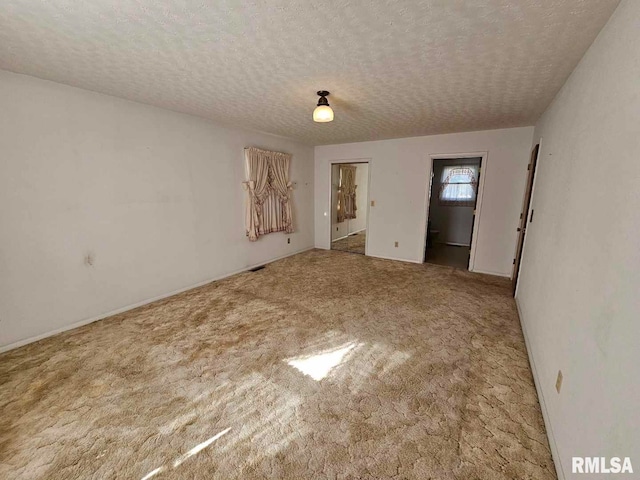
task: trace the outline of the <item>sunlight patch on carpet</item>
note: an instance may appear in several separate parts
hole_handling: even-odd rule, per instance
[[[354,342],[351,342],[338,348],[322,352],[311,356],[301,357],[285,360],[288,364],[317,381],[321,380],[328,376],[332,369],[340,365],[343,361],[345,356],[354,349],[362,345]]]
[[[158,467],[150,472],[141,479],[142,480],[147,480],[151,478],[164,470],[164,467]]]
[[[227,428],[205,441],[197,445],[179,458],[173,464],[174,468],[178,466],[190,457],[198,453],[202,450],[227,433],[231,430],[231,428]]]
[[[224,430],[197,445],[174,461],[173,468],[176,468],[189,458],[195,455],[201,451],[206,448],[218,439],[223,436],[231,430],[231,427]],[[148,480],[157,474],[163,472],[165,469],[164,465],[153,470],[145,475],[141,480]]]

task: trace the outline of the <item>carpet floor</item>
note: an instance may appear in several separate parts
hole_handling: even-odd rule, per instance
[[[314,250],[269,264],[264,270],[244,273],[81,327],[0,355],[0,479],[208,479],[212,478],[353,479],[556,479],[509,281],[439,266],[402,263],[337,252]]]

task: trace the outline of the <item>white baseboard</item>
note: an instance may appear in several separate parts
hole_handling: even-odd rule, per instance
[[[421,261],[411,260],[400,258],[384,256],[379,255],[367,254],[367,256],[381,259],[397,261],[405,262],[409,263],[422,264],[423,262]]]
[[[550,421],[543,392],[540,386],[540,380],[537,371],[533,353],[526,330],[525,324],[518,300],[515,297],[515,301],[528,355],[531,370],[541,409],[547,435],[555,467],[558,480],[565,480],[565,477],[557,446]]]
[[[476,269],[475,268],[469,271],[472,271],[470,272],[489,275],[498,276],[506,278],[511,278],[510,274],[506,274],[498,272],[488,271]]]
[[[207,284],[216,281],[241,273],[245,272],[253,268],[314,249],[314,247],[308,247],[303,249],[243,268],[235,271],[211,278],[201,282],[174,291],[119,308],[103,314],[76,322],[41,334],[6,345],[0,347],[0,353],[8,351],[46,338],[73,329],[140,307]]]

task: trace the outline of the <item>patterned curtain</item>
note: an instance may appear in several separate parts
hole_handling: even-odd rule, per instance
[[[289,179],[289,169],[291,158],[290,154],[263,150],[251,147],[245,149],[245,162],[247,181],[243,183],[248,193],[245,219],[247,235],[250,241],[256,241],[260,235],[281,231],[288,233],[293,233],[291,198],[292,185]]]
[[[347,219],[355,219],[357,207],[356,204],[356,191],[357,185],[355,184],[356,172],[356,166],[348,165],[340,165],[340,182],[338,190],[337,215],[337,222],[339,223]]]

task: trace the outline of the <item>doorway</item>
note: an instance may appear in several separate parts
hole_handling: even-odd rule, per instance
[[[365,255],[367,235],[369,162],[352,162],[348,163],[331,163],[331,249]]]
[[[534,209],[530,211],[532,195],[538,156],[539,154],[540,144],[537,144],[532,151],[528,171],[527,180],[520,219],[518,230],[518,237],[515,257],[513,261],[512,284],[512,292],[515,297],[517,286],[523,250],[526,232],[528,223],[533,221]]]
[[[434,158],[432,162],[432,169],[430,181],[429,207],[427,223],[425,254],[425,263],[443,265],[466,270],[470,269],[471,249],[479,195],[480,178],[482,161],[482,156],[463,158]]]

